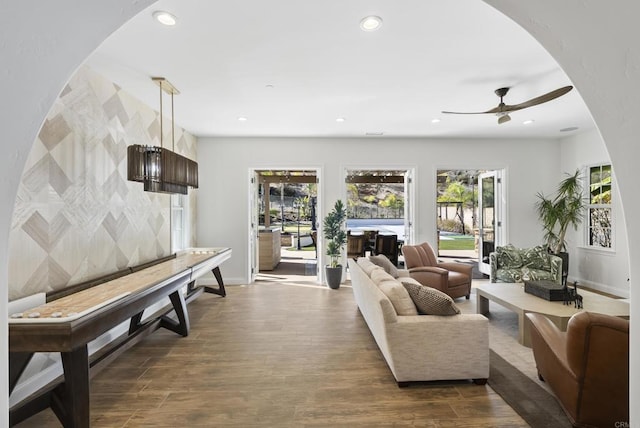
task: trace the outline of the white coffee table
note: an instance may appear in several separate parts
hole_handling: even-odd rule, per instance
[[[524,283],[483,283],[475,286],[477,298],[477,313],[487,315],[489,311],[489,301],[493,301],[518,314],[519,343],[530,348],[530,325],[525,313],[529,312],[543,314],[563,331],[566,331],[567,324],[572,315],[580,311],[590,311],[629,319],[629,303],[619,299],[612,298],[578,288],[578,293],[583,296],[583,309],[576,309],[573,304],[567,306],[561,301],[548,301],[539,297],[524,292]]]

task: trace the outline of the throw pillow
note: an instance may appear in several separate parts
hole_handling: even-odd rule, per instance
[[[399,274],[397,267],[384,255],[375,255],[368,258],[373,263],[381,267],[388,273],[395,278],[398,278]]]
[[[379,286],[382,281],[393,280],[395,279],[392,276],[385,272],[383,268],[379,267],[378,267],[372,271],[370,277],[373,282],[377,285]]]
[[[368,276],[370,276],[373,270],[378,268],[380,267],[373,263],[367,258],[365,257],[359,257],[356,261],[357,263]]]
[[[439,290],[429,287],[405,282],[403,284],[420,314],[429,315],[455,315],[461,313],[459,309],[455,304],[452,298]]]
[[[422,285],[421,283],[416,280],[412,277],[399,277],[398,280],[399,281],[404,285],[405,284],[411,284],[419,286]]]
[[[395,280],[386,280],[379,283],[379,288],[387,297],[390,300],[398,315],[418,315],[418,312],[409,294],[402,284]]]
[[[522,256],[523,266],[528,267],[532,269],[550,270],[550,262],[548,254],[542,246],[536,246],[536,247],[524,249],[522,251]]]
[[[515,247],[511,244],[496,248],[496,255],[499,269],[505,269],[520,268],[523,264],[523,262],[520,250]]]

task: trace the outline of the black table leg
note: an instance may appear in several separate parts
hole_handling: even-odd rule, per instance
[[[224,285],[222,276],[219,267],[215,267],[212,271],[217,281],[219,286],[217,289],[212,287],[204,286],[205,292],[206,292],[218,295],[225,297],[226,295],[226,291]]]
[[[161,320],[160,326],[175,332],[185,337],[188,336],[190,327],[189,319],[185,299],[181,290],[177,290],[169,295],[170,299],[176,314],[178,318],[178,322],[164,315]]]
[[[9,352],[9,393],[11,393],[17,384],[23,372],[31,360],[34,354],[33,352]]]
[[[90,426],[90,394],[88,350],[86,344],[70,352],[61,352],[64,375],[64,383],[55,389],[52,394],[51,405],[53,410],[65,428],[78,428]]]

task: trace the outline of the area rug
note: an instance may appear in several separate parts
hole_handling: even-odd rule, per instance
[[[498,394],[533,428],[571,427],[571,424],[556,399],[548,392],[514,367],[491,349],[490,354],[490,375],[488,381],[489,386]]]

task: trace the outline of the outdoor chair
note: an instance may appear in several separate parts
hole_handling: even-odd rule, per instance
[[[375,242],[377,234],[377,230],[365,230],[363,233],[365,237],[365,254],[368,250],[371,254],[376,254],[374,253],[375,247]]]
[[[439,263],[432,248],[427,242],[418,245],[403,245],[402,250],[405,260],[405,266],[411,277],[415,279],[423,285],[437,289],[454,298],[465,296],[469,300],[470,294],[472,278],[472,266],[467,264],[451,262]]]
[[[359,257],[365,257],[365,235],[353,235],[348,231],[347,238],[347,257],[350,258],[356,259]]]
[[[398,264],[398,248],[397,235],[385,235],[379,234],[376,235],[374,251],[375,255],[385,255],[396,267]]]

